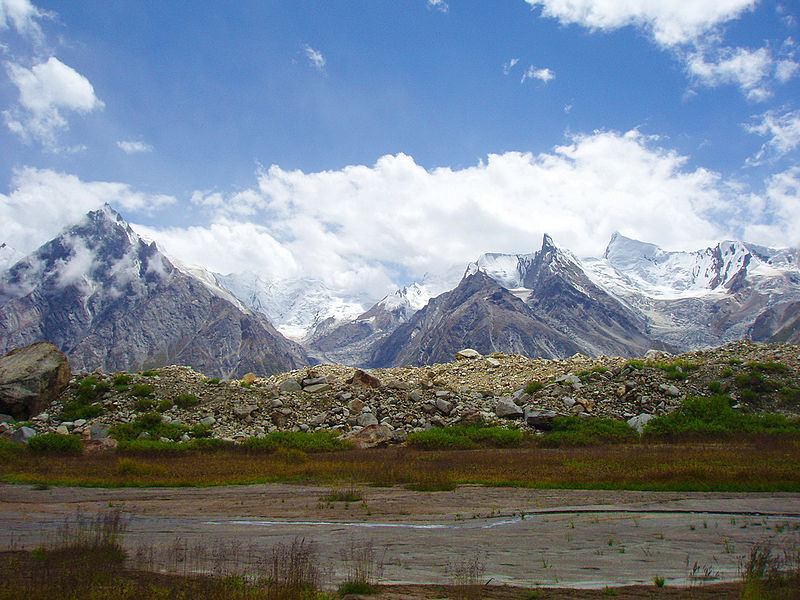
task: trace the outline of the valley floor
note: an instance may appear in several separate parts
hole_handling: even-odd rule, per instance
[[[451,491],[417,492],[398,487],[381,488],[363,487],[353,490],[360,499],[350,502],[335,500],[337,490],[325,485],[277,484],[199,488],[79,488],[0,484],[0,530],[6,533],[4,550],[37,548],[78,512],[91,515],[116,507],[130,518],[123,542],[132,561],[142,568],[193,571],[210,567],[191,560],[201,546],[210,558],[216,548],[240,568],[277,543],[289,543],[298,537],[313,541],[333,586],[342,581],[342,551],[369,542],[386,558],[382,583],[447,585],[469,563],[479,564],[493,586],[595,588],[640,584],[646,588],[617,591],[616,598],[649,598],[652,591],[665,598],[703,597],[699,588],[692,596],[676,596],[667,590],[676,586],[705,588],[709,583],[735,580],[753,544],[768,540],[778,548],[800,545],[800,494],[549,490],[460,486]],[[434,587],[386,589],[381,598],[441,597]],[[551,590],[540,596],[498,595],[497,598],[568,598]],[[653,580],[663,576],[666,587],[657,590]],[[176,553],[186,557],[182,564],[175,562]]]

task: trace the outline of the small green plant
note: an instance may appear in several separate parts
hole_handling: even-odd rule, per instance
[[[668,379],[679,380],[683,380],[687,379],[690,373],[698,369],[698,366],[692,363],[685,361],[677,361],[668,363],[658,364],[659,368],[665,372],[665,377]]]
[[[581,419],[577,417],[556,417],[552,423],[552,430],[536,440],[539,444],[546,447],[563,447],[590,446],[608,443],[612,444],[633,442],[638,440],[638,432],[624,421],[603,418]]]
[[[131,389],[131,394],[136,397],[146,397],[152,395],[154,390],[152,386],[147,384],[135,384]]]
[[[626,362],[626,367],[635,370],[640,370],[644,368],[646,363],[642,360],[634,359],[635,360],[630,360]]]
[[[102,406],[98,401],[110,388],[109,384],[92,376],[83,377],[77,384],[74,399],[65,403],[62,410],[61,415],[62,420],[92,419],[103,414],[104,410]]]
[[[155,405],[155,400],[148,398],[140,398],[135,401],[134,405],[134,409],[139,412],[151,410]]]
[[[28,447],[32,452],[41,453],[57,453],[80,454],[83,449],[83,443],[79,435],[64,435],[53,433],[47,433],[35,436],[29,440]]]
[[[721,382],[717,381],[713,381],[708,384],[709,391],[710,391],[714,394],[719,394],[722,390],[722,386]]]
[[[212,426],[205,424],[195,424],[189,431],[189,435],[194,438],[207,438],[211,436],[212,432]]]
[[[180,408],[185,409],[190,407],[195,406],[201,402],[198,397],[194,395],[189,393],[185,393],[178,396],[175,400],[175,404]]]
[[[127,385],[131,383],[132,377],[127,374],[122,373],[114,376],[112,381],[115,386]]]
[[[408,445],[413,447],[430,450],[437,449],[469,449],[483,447],[508,448],[521,446],[524,440],[524,435],[521,430],[498,427],[491,427],[468,425],[458,425],[449,427],[437,428],[410,434],[408,438]]]
[[[545,385],[543,382],[535,381],[531,381],[526,385],[524,389],[525,393],[530,394],[528,395],[533,395],[545,387]]]
[[[164,412],[169,410],[173,408],[175,404],[172,400],[168,399],[164,399],[159,402],[157,406],[156,410],[160,412]]]
[[[208,385],[217,385],[220,383],[220,379],[218,378],[210,378],[205,381],[205,383]]]
[[[270,433],[260,438],[249,438],[243,442],[242,447],[254,451],[274,451],[280,448],[293,448],[307,452],[327,452],[352,448],[352,444],[339,438],[335,433],[328,431],[306,432],[299,432],[280,431]]]
[[[158,371],[156,370],[147,370],[141,372],[140,375],[144,377],[154,377],[159,375]]]
[[[665,584],[665,580],[663,577],[657,576],[653,578],[653,581],[654,585],[659,588],[663,588]]]

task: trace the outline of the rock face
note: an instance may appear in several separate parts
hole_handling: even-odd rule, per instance
[[[456,289],[433,299],[408,322],[402,325],[378,344],[373,353],[371,361],[373,366],[396,365],[417,365],[448,362],[459,351],[467,346],[484,355],[499,352],[551,358],[567,356],[579,352],[579,347],[569,339],[544,323],[520,300],[484,273],[478,272],[464,278]]]
[[[263,314],[247,309],[222,288],[181,271],[152,243],[145,242],[108,206],[88,214],[82,221],[0,275],[0,351],[48,339],[65,352],[74,368],[88,370],[100,368],[108,371],[149,369],[168,364],[186,364],[213,377],[240,377],[249,372],[268,375],[308,364],[304,350],[277,332]]]
[[[69,383],[71,376],[71,369],[65,355],[50,343],[40,342],[10,352],[0,360],[0,412],[7,413],[19,420],[29,419],[45,410],[59,395]]]

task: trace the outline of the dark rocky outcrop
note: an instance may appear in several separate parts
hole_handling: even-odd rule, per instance
[[[9,414],[18,420],[25,420],[46,410],[52,401],[56,399],[69,383],[71,376],[71,369],[66,357],[58,348],[48,342],[41,342],[13,350],[0,359],[0,412]]]

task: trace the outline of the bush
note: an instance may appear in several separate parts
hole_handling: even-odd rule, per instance
[[[449,427],[439,428],[409,434],[407,445],[424,449],[470,449],[480,447],[493,447],[500,448],[519,447],[525,438],[522,430],[494,427],[457,425]]]
[[[165,399],[158,403],[156,410],[160,412],[164,412],[173,408],[176,404],[171,400]]]
[[[196,424],[189,431],[189,435],[195,438],[207,438],[211,436],[212,430],[212,425]]]
[[[109,390],[110,386],[105,382],[91,376],[87,376],[80,380],[77,384],[76,388],[75,399],[64,404],[60,416],[62,420],[73,421],[79,419],[91,419],[101,415],[104,411],[103,407],[96,402],[99,398]]]
[[[138,398],[134,404],[134,409],[137,411],[147,411],[153,408],[155,404],[154,400],[147,398]]]
[[[198,397],[192,394],[182,394],[176,398],[175,403],[179,408],[185,409],[196,405],[200,403],[200,401]]]
[[[536,381],[532,381],[526,385],[524,389],[525,392],[530,395],[533,395],[545,387],[545,384],[542,382]]]
[[[154,390],[152,386],[145,384],[138,384],[133,386],[130,393],[134,396],[143,398],[152,395]]]
[[[158,376],[159,374],[157,370],[147,370],[140,372],[141,376],[147,377],[151,377]]]
[[[262,450],[271,451],[281,448],[295,448],[307,452],[334,451],[352,448],[352,444],[339,438],[334,434],[328,431],[310,432],[295,432],[281,431],[271,433],[261,438],[249,438],[243,443],[243,447],[253,450]]]
[[[205,381],[205,383],[208,385],[217,385],[220,383],[220,379],[218,378],[210,378]]]
[[[644,435],[651,437],[664,438],[701,436],[728,437],[740,434],[800,435],[800,419],[789,419],[782,415],[773,414],[757,415],[736,410],[731,407],[731,398],[722,394],[710,397],[690,397],[674,412],[656,417],[647,423],[644,428]]]
[[[128,385],[132,381],[132,377],[127,374],[118,374],[114,376],[112,381],[115,386],[119,386]]]
[[[667,379],[680,380],[684,380],[688,378],[689,373],[698,369],[698,366],[686,361],[677,361],[664,364],[659,364],[659,368],[664,371]]]
[[[47,433],[35,436],[29,440],[28,447],[32,452],[43,453],[53,452],[56,453],[63,453],[80,454],[83,449],[83,443],[79,435],[65,435],[53,433]]]
[[[570,416],[571,417],[556,417],[553,421],[552,430],[540,438],[539,443],[544,446],[552,447],[565,446],[587,446],[604,444],[625,443],[636,441],[639,434],[626,422],[613,419],[599,418],[582,419]]]

